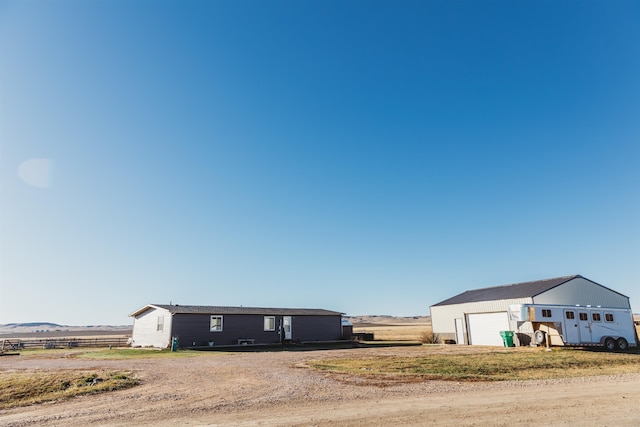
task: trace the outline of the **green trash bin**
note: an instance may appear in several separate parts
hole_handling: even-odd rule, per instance
[[[504,346],[507,347],[514,347],[513,339],[514,333],[513,331],[500,331],[500,334],[503,340]]]

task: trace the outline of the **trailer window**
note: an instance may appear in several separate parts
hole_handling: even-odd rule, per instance
[[[605,313],[605,321],[608,322],[614,322],[614,317],[613,313]]]
[[[588,316],[587,313],[582,312],[580,313],[579,314],[579,319],[582,321],[586,321],[588,320]]]
[[[593,312],[592,315],[592,320],[598,322],[602,321],[601,320],[601,316],[600,313],[597,312]]]
[[[546,317],[548,318],[552,317],[550,309],[543,309],[542,312],[542,317]]]
[[[566,314],[566,319],[574,319],[575,317],[575,313],[572,311],[568,311],[564,314]]]

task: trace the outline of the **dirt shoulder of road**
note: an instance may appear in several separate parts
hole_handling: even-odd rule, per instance
[[[337,424],[349,426],[392,425],[401,426],[424,425],[461,425],[562,424],[603,425],[637,425],[640,418],[640,374],[539,381],[465,382],[431,381],[382,387],[364,383],[337,381],[335,376],[305,368],[305,362],[314,359],[365,356],[404,355],[427,356],[434,351],[464,353],[483,351],[482,347],[443,346],[439,347],[409,347],[365,348],[342,350],[226,353],[210,352],[187,358],[97,360],[77,358],[67,351],[37,355],[6,357],[1,361],[0,371],[24,370],[97,369],[132,370],[141,380],[141,386],[105,394],[84,396],[65,401],[0,411],[0,425],[13,427],[44,425],[85,426],[90,424],[126,426],[177,425],[301,426],[305,425],[332,426]]]

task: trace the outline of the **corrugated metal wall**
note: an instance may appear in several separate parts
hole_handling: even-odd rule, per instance
[[[628,298],[613,291],[583,278],[576,278],[533,298],[533,303],[539,304],[589,305],[616,308],[621,308],[630,309],[630,303]]]
[[[455,326],[455,318],[462,318],[465,337],[468,334],[467,329],[466,314],[475,313],[480,313],[503,312],[508,311],[508,306],[512,304],[523,304],[532,302],[532,298],[519,298],[513,299],[490,301],[477,302],[460,304],[445,306],[432,306],[430,310],[433,332],[439,335],[443,339],[456,339]],[[515,324],[511,327],[515,330]]]

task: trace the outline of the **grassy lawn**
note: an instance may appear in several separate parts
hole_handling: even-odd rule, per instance
[[[194,357],[201,356],[206,353],[201,351],[183,350],[173,352],[168,349],[164,349],[160,350],[156,349],[124,348],[119,349],[93,349],[80,351],[73,357],[93,359],[133,359],[156,358],[173,358]]]
[[[438,354],[408,357],[388,356],[369,358],[343,358],[324,360],[314,360],[307,363],[311,367],[318,370],[360,377],[382,379],[386,377],[395,381],[437,380],[474,381],[524,380],[605,375],[627,373],[640,373],[640,353],[612,353],[589,351],[574,349],[555,349],[550,352],[539,349],[523,349],[522,351],[492,352],[469,354]]]
[[[99,393],[127,388],[137,385],[139,381],[128,371],[90,371],[82,372],[74,370],[46,372],[39,371],[33,372],[0,372],[0,410],[20,406],[25,406],[37,403],[67,399],[75,396]]]

